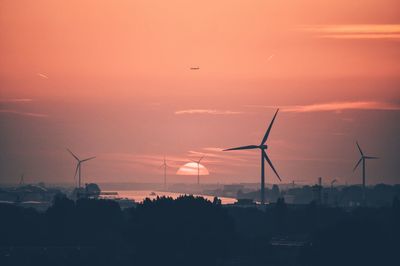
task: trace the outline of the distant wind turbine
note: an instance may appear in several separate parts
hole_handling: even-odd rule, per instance
[[[92,157],[81,160],[81,159],[71,151],[68,149],[66,150],[76,159],[77,163],[76,170],[74,176],[75,179],[76,177],[76,175],[79,174],[78,177],[78,188],[81,188],[81,167],[82,163],[93,159],[97,157]]]
[[[166,188],[167,184],[167,175],[166,177],[167,171],[167,167],[170,167],[167,164],[165,156],[164,157],[163,164],[161,165],[160,166],[161,169],[163,166],[164,170],[164,189]]]
[[[334,183],[335,183],[338,181],[335,179],[331,181],[331,191],[333,188]]]
[[[19,186],[23,186],[24,184],[24,172],[20,177],[20,179]]]
[[[367,159],[379,159],[378,157],[368,156],[364,155],[364,154],[359,145],[357,141],[356,144],[360,153],[361,157],[355,166],[353,170],[353,172],[355,171],[362,161],[362,197],[363,203],[365,206],[366,202],[365,188],[366,180],[365,167],[365,163]]]
[[[198,161],[192,161],[197,164],[197,174],[198,172],[197,179],[197,183],[199,186],[200,182],[200,175],[199,168],[201,160],[206,156],[202,156]]]
[[[265,179],[264,160],[266,160],[271,168],[274,172],[280,181],[281,181],[281,179],[274,167],[265,150],[269,147],[265,144],[267,140],[276,117],[279,110],[278,108],[277,110],[260,144],[261,145],[254,145],[244,146],[233,148],[223,150],[225,151],[238,150],[259,149],[260,149],[261,153],[261,204],[264,205],[265,201]]]

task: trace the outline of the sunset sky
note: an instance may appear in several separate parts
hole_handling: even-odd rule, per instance
[[[169,181],[195,183],[196,177],[176,174],[180,166],[206,155],[202,163],[210,173],[202,177],[203,183],[259,182],[260,170],[259,151],[223,152],[220,149],[253,144],[259,144],[276,109],[281,107],[268,141],[270,157],[284,182],[313,183],[321,175],[326,183],[334,179],[340,184],[361,182],[360,171],[351,171],[360,157],[354,141],[358,140],[365,154],[382,158],[367,162],[367,184],[400,182],[400,2],[396,0],[366,0],[362,1],[328,0],[322,1],[210,0],[74,1],[35,0],[29,1],[1,0],[0,9],[0,183],[17,183],[20,174],[25,173],[25,182],[72,183],[75,164],[66,147],[83,157],[98,156],[81,167],[85,182],[163,182],[163,155],[167,156]],[[267,167],[267,182],[280,183]]]

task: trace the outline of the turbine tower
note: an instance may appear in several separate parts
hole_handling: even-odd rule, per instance
[[[197,178],[197,183],[199,186],[200,182],[200,179],[199,168],[201,160],[205,157],[203,156],[197,161],[192,161],[197,164],[197,175],[198,173]]]
[[[68,149],[66,150],[76,159],[77,163],[76,169],[74,177],[75,179],[77,174],[78,174],[78,188],[81,188],[81,167],[82,163],[93,159],[97,157],[92,157],[81,160],[81,159],[71,151]]]
[[[332,180],[330,184],[331,184],[331,191],[333,189],[333,185],[338,181],[335,179],[333,180]]]
[[[20,177],[19,186],[23,186],[25,184],[24,179],[24,174],[25,176],[24,172]]]
[[[162,168],[163,166],[164,170],[164,189],[166,189],[167,183],[167,178],[166,174],[168,165],[167,164],[165,156],[164,157],[163,164],[159,166],[161,167],[158,168]]]
[[[265,171],[264,160],[266,160],[271,168],[274,172],[280,181],[281,181],[281,179],[274,167],[265,150],[269,147],[265,144],[267,140],[276,117],[279,110],[278,108],[264,136],[260,144],[258,145],[251,145],[238,147],[234,148],[226,149],[223,151],[239,150],[260,149],[261,153],[261,204],[264,205],[265,201]]]
[[[355,166],[353,170],[353,172],[355,171],[362,161],[362,202],[364,206],[366,203],[365,187],[366,179],[365,166],[367,158],[368,159],[379,159],[379,157],[368,156],[364,155],[364,154],[359,145],[357,141],[356,144],[360,153],[361,157]]]

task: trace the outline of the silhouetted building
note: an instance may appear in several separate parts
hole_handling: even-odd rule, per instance
[[[318,184],[313,186],[312,185],[313,199],[317,204],[322,204],[322,179],[320,176],[318,179]]]
[[[222,192],[224,196],[229,197],[236,197],[239,191],[243,191],[244,187],[243,185],[237,184],[233,184],[229,185],[224,185],[223,190]]]

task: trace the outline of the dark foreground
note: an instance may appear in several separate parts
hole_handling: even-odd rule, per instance
[[[44,213],[7,204],[0,204],[0,265],[132,265],[316,265],[399,265],[400,213],[400,203],[396,198],[391,207],[371,208],[360,208],[349,211],[337,208],[327,208],[313,204],[301,206],[288,206],[281,200],[264,211],[253,208],[223,207],[216,201],[212,203],[200,198],[187,196],[176,199],[163,198],[153,201],[146,201],[135,208],[121,210],[118,204],[112,201],[82,199],[75,202],[60,195],[55,198],[53,206]]]

